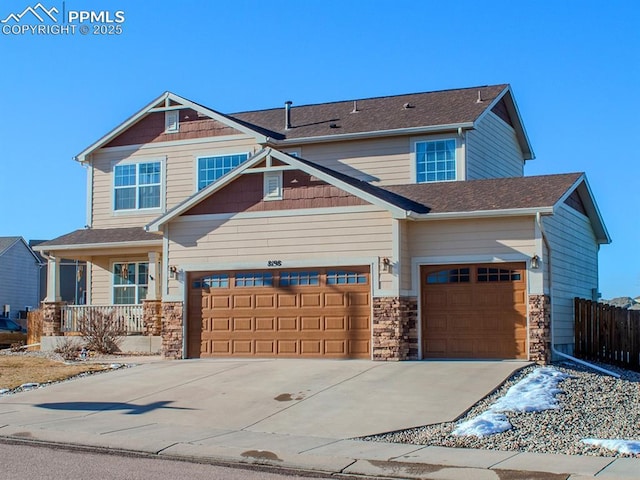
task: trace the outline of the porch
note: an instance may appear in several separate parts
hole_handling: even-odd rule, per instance
[[[103,305],[99,306],[87,305],[61,305],[61,323],[60,330],[63,335],[71,333],[78,333],[82,331],[83,323],[92,318],[101,319],[107,319],[115,323],[118,329],[126,335],[141,335],[146,333],[143,308],[143,304],[134,304],[130,305]]]

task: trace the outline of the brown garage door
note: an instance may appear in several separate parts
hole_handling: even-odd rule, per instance
[[[190,274],[190,283],[188,326],[188,357],[218,357],[225,356],[370,358],[370,343],[371,287],[368,267],[323,268],[209,272]]]
[[[425,358],[511,358],[526,359],[526,268],[524,263],[502,264],[421,266],[422,298],[421,306],[422,318],[422,343]]]

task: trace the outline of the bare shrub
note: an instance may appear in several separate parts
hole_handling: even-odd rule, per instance
[[[126,333],[125,322],[116,316],[113,311],[107,313],[95,310],[92,310],[78,321],[78,330],[85,341],[88,349],[107,354],[119,351],[119,346],[123,340]]]
[[[54,352],[59,354],[66,360],[76,360],[78,356],[78,352],[81,350],[82,346],[79,340],[75,337],[65,337],[58,339]]]

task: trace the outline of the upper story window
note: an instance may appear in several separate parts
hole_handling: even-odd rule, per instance
[[[232,154],[230,155],[224,155],[204,157],[198,158],[197,173],[198,191],[221,177],[247,160],[249,154]]]
[[[457,176],[456,165],[456,139],[441,139],[443,140],[424,141],[416,142],[415,146],[416,156],[416,178],[418,183],[428,182],[449,181],[456,180]]]
[[[148,162],[146,163],[140,163],[116,165],[114,169],[114,210],[130,210],[160,208],[161,180],[161,162]]]

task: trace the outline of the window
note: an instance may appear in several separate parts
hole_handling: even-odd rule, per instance
[[[248,154],[235,154],[231,155],[226,155],[206,157],[202,157],[198,158],[197,172],[198,178],[198,190],[202,189],[238,166],[248,158]]]
[[[367,275],[363,273],[348,271],[327,271],[327,285],[346,284],[367,284]]]
[[[478,268],[477,275],[477,282],[504,282],[517,281],[521,280],[521,273],[514,270],[494,268]]]
[[[282,171],[278,172],[264,173],[264,200],[282,200]]]
[[[280,286],[315,286],[319,285],[319,273],[316,271],[312,272],[281,272],[280,277]]]
[[[252,272],[248,273],[237,273],[235,277],[235,287],[253,287],[264,286],[269,287],[273,286],[273,277],[271,273],[265,272]]]
[[[142,300],[146,298],[148,287],[148,262],[134,262],[130,263],[114,263],[113,268],[113,304],[137,304],[142,303]]]
[[[416,180],[420,183],[426,182],[447,181],[456,180],[456,139],[445,139],[441,140],[416,142],[415,146],[416,152]]]
[[[444,270],[433,272],[428,275],[426,280],[428,284],[435,284],[458,283],[470,283],[470,268],[461,268],[459,269],[452,269]]]
[[[129,210],[159,208],[160,204],[161,178],[161,162],[149,162],[145,163],[116,165],[114,169],[114,210]]]
[[[213,274],[212,275],[206,276],[193,282],[193,288],[199,289],[200,288],[229,288],[229,274]]]
[[[175,133],[179,132],[179,111],[175,110],[170,111],[165,111],[165,133]]]

